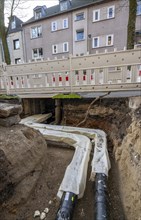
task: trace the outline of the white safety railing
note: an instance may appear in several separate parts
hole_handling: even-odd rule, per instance
[[[101,54],[89,55],[81,57],[73,57],[71,56],[67,59],[53,60],[15,65],[10,65],[0,69],[0,93],[16,94],[22,97],[34,96],[33,97],[40,95],[51,96],[54,94],[63,93],[69,93],[99,91],[106,91],[129,90],[139,90],[141,83],[141,54],[140,49],[133,49],[135,50],[122,51],[105,53]]]

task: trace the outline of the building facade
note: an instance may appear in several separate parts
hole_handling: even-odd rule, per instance
[[[23,39],[22,26],[23,22],[18,18],[15,16],[13,16],[10,23],[8,35],[7,39],[10,55],[11,60],[11,64],[16,64],[23,63],[25,61],[24,56],[24,49],[23,45],[24,43]]]
[[[3,48],[1,37],[0,39],[0,64],[1,66],[4,61],[4,57]]]
[[[129,9],[128,0],[80,0],[59,0],[59,4],[55,6],[48,8],[45,6],[37,6],[33,11],[33,17],[26,22],[22,24],[22,31],[18,32],[10,33],[8,40],[12,46],[10,47],[11,55],[14,50],[11,60],[16,63],[16,58],[26,62],[45,59],[66,58],[71,54],[75,56],[82,56],[86,54],[93,54],[97,52],[104,52],[105,50],[112,51],[116,48],[121,51],[127,44],[127,32]],[[141,43],[141,1],[137,0],[137,8],[136,31],[135,44],[140,45]],[[18,45],[17,39],[19,38],[20,50],[15,49],[14,44]]]

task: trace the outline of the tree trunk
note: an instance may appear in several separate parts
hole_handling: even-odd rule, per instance
[[[4,30],[1,37],[2,41],[2,42],[4,53],[5,62],[8,64],[10,64],[11,63],[9,50],[7,40],[7,36],[5,32],[5,30]]]
[[[10,64],[11,60],[10,62],[10,57],[7,41],[7,33],[4,21],[4,4],[5,0],[1,0],[0,5],[0,36],[2,40],[2,42],[4,53],[5,62],[8,64]]]
[[[134,47],[135,33],[136,17],[137,1],[135,0],[129,0],[129,13],[128,24],[127,39],[127,49],[133,49]]]

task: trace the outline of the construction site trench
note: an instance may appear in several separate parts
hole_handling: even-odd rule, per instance
[[[29,220],[40,219],[42,218],[33,216],[37,210],[41,213],[46,209],[47,212],[44,220],[55,220],[58,209],[60,205],[60,201],[57,197],[57,193],[64,176],[65,171],[72,159],[74,154],[74,149],[66,144],[53,141],[46,141],[42,134],[38,131],[32,128],[22,124],[18,124],[19,120],[15,112],[11,113],[13,118],[6,122],[4,121],[10,116],[2,116],[2,112],[0,109],[0,202],[0,220]],[[67,99],[61,100],[60,105],[61,116],[60,125],[93,129],[102,129],[107,135],[107,147],[111,165],[108,175],[108,180],[107,184],[108,188],[107,197],[108,220],[140,220],[141,218],[141,135],[141,97],[132,97],[130,98],[106,98],[100,99],[93,103],[93,99]],[[91,172],[91,163],[94,153],[92,149],[90,156],[87,177],[86,186],[83,198],[77,200],[72,220],[86,220],[95,219],[95,182],[90,180]],[[52,100],[48,101],[44,99],[42,103],[47,103],[41,106],[36,113],[52,113],[53,117],[44,122],[53,124],[55,110],[54,105]],[[20,108],[16,111],[22,119],[34,113],[25,114],[29,108],[24,101],[19,104],[24,108],[22,112]],[[9,126],[12,120],[16,120],[16,125]],[[10,101],[13,105],[17,104],[16,101]],[[0,103],[5,103],[5,100],[0,100]]]

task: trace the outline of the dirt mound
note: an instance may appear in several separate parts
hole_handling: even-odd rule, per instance
[[[0,202],[2,206],[8,209],[12,209],[18,205],[26,201],[34,187],[39,177],[42,170],[42,165],[44,164],[46,149],[47,151],[47,146],[45,140],[39,132],[25,126],[21,125],[16,125],[9,128],[0,127],[0,196]]]
[[[141,217],[141,113],[140,115],[141,109],[141,105],[134,113],[132,117],[134,118],[133,122],[131,124],[128,129],[127,128],[128,133],[125,138],[124,138],[121,146],[116,149],[116,159],[118,162],[119,169],[120,173],[120,187],[123,203],[126,216],[129,216],[129,219],[139,220]]]

